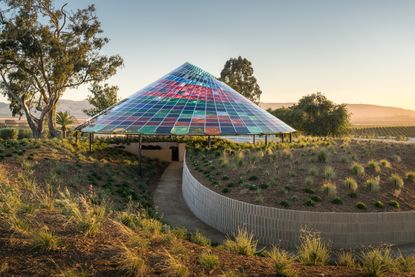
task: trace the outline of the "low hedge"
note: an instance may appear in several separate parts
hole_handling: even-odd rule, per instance
[[[18,132],[18,139],[31,138],[33,137],[32,132],[30,129],[19,129]]]
[[[18,139],[18,135],[19,133],[17,129],[9,128],[2,128],[4,129],[0,129],[0,138],[6,140],[14,139]]]
[[[28,138],[32,138],[32,134],[31,130],[27,129],[23,129],[7,128],[0,128],[0,138],[4,140],[14,140]]]

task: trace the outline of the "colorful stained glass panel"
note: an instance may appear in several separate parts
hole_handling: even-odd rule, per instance
[[[83,132],[106,133],[122,133],[154,135],[241,135],[286,133],[296,131],[277,118],[262,109],[210,74],[191,64],[186,63],[165,76],[112,107],[103,113],[93,118],[81,126]]]

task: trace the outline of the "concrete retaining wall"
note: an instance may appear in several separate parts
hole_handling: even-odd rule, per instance
[[[330,242],[334,248],[358,248],[364,246],[373,246],[386,243],[388,244],[401,245],[415,242],[415,211],[403,212],[354,213],[316,212],[291,210],[260,206],[243,202],[223,196],[202,185],[190,172],[184,161],[182,191],[184,199],[191,211],[200,219],[207,224],[226,234],[234,234],[239,227],[245,228],[249,231],[253,232],[260,243],[269,245],[276,244],[289,248],[295,247],[298,243],[299,232],[305,225],[320,232],[323,239]]]

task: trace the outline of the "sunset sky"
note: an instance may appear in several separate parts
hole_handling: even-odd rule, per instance
[[[190,1],[178,0],[156,0],[148,1],[126,0],[119,1],[107,0],[71,0],[69,9],[85,7],[89,3],[95,3],[105,33],[111,40],[104,53],[119,54],[125,59],[125,67],[109,82],[120,86],[120,98],[126,97],[187,61],[196,65],[217,76],[228,58],[241,55],[252,61],[257,79],[263,92],[261,100],[265,102],[293,102],[312,92],[321,91],[336,102],[377,104],[415,109],[415,1],[389,1],[373,0],[323,1],[229,0]],[[66,92],[64,99],[85,100],[87,93],[86,88]]]

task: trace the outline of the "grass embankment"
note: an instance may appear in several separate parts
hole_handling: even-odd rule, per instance
[[[183,229],[173,229],[159,221],[151,208],[151,190],[166,164],[145,159],[143,178],[136,177],[137,158],[119,149],[108,148],[105,143],[98,142],[92,155],[87,153],[87,144],[82,142],[78,147],[67,141],[51,140],[27,140],[15,141],[0,141],[1,164],[0,171],[0,275],[27,276],[147,276],[155,275],[174,276],[273,276],[277,273],[283,276],[360,276],[362,272],[375,273],[410,271],[414,268],[413,260],[407,258],[393,259],[386,250],[375,250],[379,252],[366,252],[362,264],[358,263],[348,251],[341,256],[342,266],[328,263],[327,257],[331,254],[330,249],[316,234],[311,233],[303,235],[303,242],[295,257],[277,247],[266,253],[258,253],[254,237],[242,230],[233,238],[216,247],[211,246],[209,240],[200,233],[189,234]]]
[[[415,210],[415,145],[395,143],[388,143],[342,139],[302,138],[294,143],[281,144],[271,143],[265,148],[263,144],[253,145],[217,143],[211,151],[205,152],[201,146],[196,143],[194,150],[188,152],[188,162],[197,178],[209,187],[217,192],[236,199],[254,204],[284,208],[315,211],[340,211],[361,212],[372,211],[377,212],[411,210]]]

